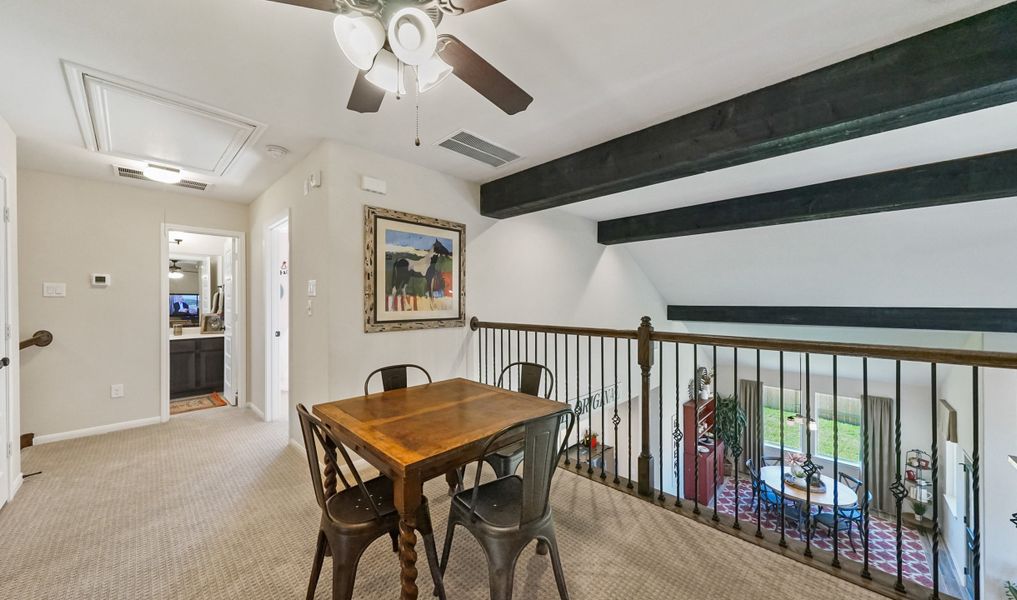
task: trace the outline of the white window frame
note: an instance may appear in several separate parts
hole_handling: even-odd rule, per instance
[[[805,426],[799,426],[800,432],[799,449],[788,447],[785,443],[784,452],[806,453],[807,445],[807,434]],[[811,437],[811,455],[830,462],[834,462],[834,457],[830,457],[820,454],[818,451],[819,429]],[[818,403],[817,394],[822,394],[832,398],[832,393],[810,391],[812,406],[818,407]],[[838,459],[837,463],[843,465],[854,467],[860,467],[862,462],[843,459]],[[780,445],[765,440],[766,434],[764,430],[764,448],[769,448],[780,452]],[[763,391],[765,396],[767,388],[776,391],[779,395],[780,391],[779,386],[772,386],[764,384]],[[804,396],[804,392],[796,388],[788,387],[784,387],[784,392],[791,391],[795,391],[799,393],[800,397]],[[857,398],[854,396],[849,396],[842,394],[838,394],[839,398]]]

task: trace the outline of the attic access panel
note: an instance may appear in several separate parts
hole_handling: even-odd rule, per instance
[[[178,168],[185,171],[220,176],[224,174],[243,150],[254,143],[265,127],[256,121],[109,74],[66,62],[64,68],[85,146],[92,150],[120,157]]]

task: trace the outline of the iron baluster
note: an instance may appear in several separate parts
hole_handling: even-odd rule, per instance
[[[906,592],[903,580],[903,565],[902,561],[903,541],[902,507],[904,498],[907,497],[907,491],[903,483],[900,463],[902,458],[901,438],[902,428],[900,416],[901,406],[901,361],[897,360],[895,364],[895,383],[894,436],[895,461],[896,465],[894,481],[890,489],[895,499],[896,521],[896,546],[897,576],[894,588],[901,593]]]
[[[972,576],[974,584],[973,595],[973,600],[981,600],[981,551],[980,462],[980,438],[979,433],[980,425],[979,406],[980,402],[979,393],[979,369],[976,365],[973,369],[972,398],[972,427],[973,433],[971,471],[973,525],[972,546],[972,558],[973,572]]]
[[[560,380],[556,377],[556,381],[563,381],[564,385],[565,404],[569,404],[569,395],[568,384],[569,386],[568,369],[569,364],[568,355],[568,336],[567,332],[564,336],[563,348],[564,368],[565,377]],[[565,456],[565,465],[569,465],[571,464],[568,451],[566,449]],[[577,443],[576,449],[577,461],[578,460],[579,447]],[[555,340],[556,356],[557,354],[557,334]]]
[[[781,516],[780,520],[781,534],[779,545],[785,549],[788,545],[786,539],[786,512],[785,508],[786,504],[786,493],[784,476],[785,474],[785,429],[784,408],[784,353],[782,350],[779,355],[779,409],[780,453],[780,476],[781,484],[780,488],[781,504],[780,510]],[[760,468],[760,476],[762,472]]]
[[[680,370],[680,345],[676,342],[674,343],[675,359],[675,422],[673,435],[675,443],[674,461],[675,483],[676,492],[675,495],[675,506],[682,507],[681,478],[681,462],[683,435],[680,418],[681,414],[680,405],[680,393],[681,389],[679,376]]]
[[[733,350],[733,378],[735,410],[734,415],[734,424],[735,428],[734,437],[735,442],[731,450],[734,460],[735,500],[735,518],[733,526],[736,530],[741,530],[740,519],[740,496],[739,467],[740,457],[742,453],[740,425],[738,415],[740,404],[738,397],[738,349],[736,346]]]
[[[587,473],[592,475],[594,473],[593,460],[593,449],[592,445],[593,427],[593,398],[592,375],[592,336],[588,336],[587,355],[588,361],[587,368],[587,396],[588,430],[590,437],[588,449],[589,453],[587,462],[588,466]]]
[[[662,501],[665,499],[664,490],[664,474],[663,441],[663,385],[663,369],[664,365],[663,358],[663,340],[659,344],[659,364],[658,373],[659,377],[658,392],[658,400],[659,404],[658,411],[658,434],[659,448],[658,456],[660,457],[659,466],[659,487],[658,500]]]
[[[838,355],[832,355],[833,367],[832,371],[833,381],[832,387],[833,391],[833,458],[834,506],[832,511],[833,527],[832,531],[833,541],[833,552],[832,567],[841,568],[839,556],[839,514],[840,510],[839,499],[839,449],[838,426]]]
[[[713,359],[712,363],[714,372],[712,380],[713,423],[712,427],[713,437],[713,466],[714,470],[713,485],[713,511],[712,520],[719,523],[718,502],[718,488],[719,470],[718,472],[719,438],[717,428],[717,414],[719,403],[718,383],[717,378],[718,373],[717,364],[717,346],[713,345]]]
[[[633,489],[634,485],[632,482],[632,462],[631,458],[632,454],[632,363],[632,339],[627,339],[627,371],[628,375],[627,379],[628,399],[627,405],[628,421],[628,453],[627,457],[628,467],[628,480],[627,489]]]
[[[863,563],[861,576],[866,579],[871,579],[871,574],[869,570],[869,557],[870,509],[869,494],[871,479],[870,449],[869,412],[868,375],[868,358],[864,356],[862,360],[863,368],[863,399],[862,408],[863,416],[862,439],[863,451],[864,489],[865,493],[862,505],[863,521]]]
[[[619,388],[618,369],[618,338],[616,337],[613,342],[614,358],[613,374],[614,378],[614,414],[612,420],[614,427],[614,442],[615,446],[614,457],[614,475],[613,484],[620,484],[619,471],[619,459],[620,449],[618,446],[618,429],[621,419],[618,413],[618,392]]]
[[[758,405],[757,419],[758,447],[757,462],[760,464],[753,464],[758,473],[761,473],[762,459],[764,451],[764,430],[763,423],[764,419],[763,402],[763,388],[761,378],[761,351],[756,348],[756,381]],[[756,497],[757,501],[756,510],[756,537],[760,539],[764,537],[762,532],[761,519],[761,512],[763,485],[761,478],[757,478],[757,484]]]
[[[938,506],[939,492],[938,474],[939,468],[938,425],[938,394],[937,363],[931,363],[931,379],[930,383],[931,395],[931,420],[932,442],[931,446],[932,492],[932,513],[933,523],[931,535],[932,555],[932,568],[933,586],[930,598],[934,600],[939,599],[939,543],[940,531]]]
[[[508,363],[504,363],[501,367],[503,369],[505,368],[505,364],[509,364],[513,362],[512,351],[512,335],[510,331],[507,336],[508,338],[508,356],[507,354]],[[508,389],[512,389],[512,383],[513,373],[511,368],[507,374],[507,381]],[[517,333],[517,340],[518,338],[518,331]]]
[[[601,468],[600,479],[606,479],[606,460],[604,447],[606,447],[606,434],[607,430],[605,420],[607,407],[605,391],[605,373],[604,342],[604,337],[600,335],[600,363],[601,385],[601,439],[598,445],[601,450]]]
[[[805,454],[806,460],[802,467],[805,477],[806,499],[805,514],[800,516],[804,521],[805,527],[806,547],[803,555],[811,558],[813,555],[811,547],[812,538],[811,515],[811,491],[813,478],[818,474],[819,468],[812,460],[812,431],[811,424],[812,420],[811,405],[810,353],[805,353],[805,383],[804,387],[806,412],[805,419],[806,441]]]
[[[694,406],[694,418],[693,426],[695,438],[695,452],[693,453],[694,467],[694,486],[693,490],[694,506],[693,513],[697,515],[701,514],[699,503],[700,467],[700,463],[698,449],[700,435],[699,424],[699,416],[700,380],[698,362],[698,344],[693,344],[694,358],[693,385],[694,396],[693,400]]]
[[[577,397],[575,409],[576,417],[576,446],[577,450],[576,467],[577,471],[581,469],[581,461],[580,457],[581,447],[580,431],[581,415],[581,367],[581,337],[578,333],[576,336],[576,381],[575,379]]]

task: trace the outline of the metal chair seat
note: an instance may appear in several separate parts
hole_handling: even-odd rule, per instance
[[[369,522],[381,516],[387,516],[397,512],[394,504],[393,483],[388,477],[382,476],[363,482],[377,509],[377,514],[366,500],[359,488],[352,488],[340,491],[327,500],[326,507],[329,517],[338,524],[345,524],[354,525]]]
[[[495,527],[514,528],[519,526],[521,514],[519,508],[522,502],[523,486],[523,481],[521,477],[513,475],[480,485],[476,495],[475,516],[487,524]],[[457,494],[453,500],[454,507],[468,516],[473,495],[472,489]]]

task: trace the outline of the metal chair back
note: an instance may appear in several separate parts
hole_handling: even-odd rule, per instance
[[[320,420],[309,412],[303,404],[298,404],[296,408],[299,418],[316,499],[323,512],[328,501],[336,492],[336,479],[341,482],[345,491],[352,487],[340,468],[337,459],[341,455],[349,472],[353,477],[362,495],[377,517],[381,514],[377,506],[344,446],[331,435]],[[319,447],[324,457],[325,465],[325,476],[323,480],[318,457]]]
[[[846,473],[841,472],[839,475],[840,480],[857,494],[859,494],[862,485],[862,481]]]
[[[545,381],[544,398],[549,399],[555,384],[554,377],[551,371],[544,365],[532,362],[518,361],[505,366],[498,377],[497,386],[502,388],[505,376],[513,367],[520,370],[518,392],[540,397],[540,384],[542,377]]]
[[[487,443],[478,460],[471,504],[470,520],[474,520],[480,486],[480,479],[485,457],[508,437],[521,437],[524,442],[524,450],[520,526],[524,526],[546,516],[550,510],[549,503],[550,486],[561,456],[564,452],[576,418],[573,412],[567,408],[550,415],[526,420],[511,426],[492,436]],[[565,431],[564,436],[559,438],[564,425]]]
[[[402,364],[383,367],[375,370],[370,373],[365,380],[364,387],[364,396],[369,395],[369,386],[372,379],[375,375],[380,374],[382,379],[383,391],[389,391],[397,389],[402,389],[407,387],[408,373],[408,369],[414,369],[420,371],[426,378],[428,383],[432,383],[431,377],[427,370],[418,365],[412,364]]]

